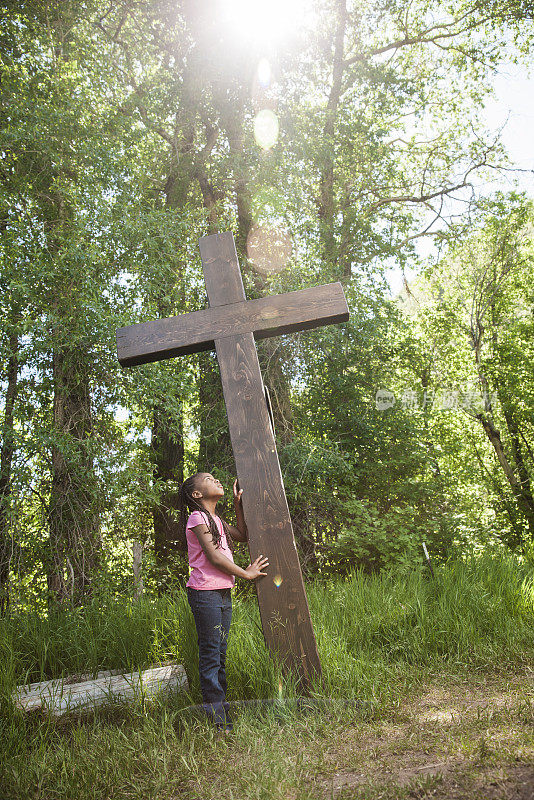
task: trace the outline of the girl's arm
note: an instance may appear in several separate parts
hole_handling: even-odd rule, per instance
[[[248,541],[248,532],[244,517],[241,497],[243,490],[237,490],[237,480],[236,480],[233,487],[234,503],[234,507],[236,515],[237,526],[229,526],[229,531],[233,540],[241,542]]]
[[[267,574],[260,571],[269,565],[268,559],[261,555],[244,570],[221,553],[219,549],[215,548],[212,539],[212,535],[207,525],[201,524],[192,528],[193,533],[195,534],[209,562],[214,566],[227,574],[251,580]]]

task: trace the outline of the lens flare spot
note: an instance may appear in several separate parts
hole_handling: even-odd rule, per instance
[[[274,576],[273,581],[277,588],[278,587],[279,587],[284,579],[278,574]]]
[[[280,226],[257,223],[252,226],[247,237],[247,255],[252,264],[257,271],[265,274],[278,272],[287,266],[291,256],[292,248],[291,239],[288,232]]]
[[[263,88],[267,88],[271,81],[271,67],[269,62],[266,58],[262,58],[259,62],[257,70],[257,74],[258,80],[260,84]]]
[[[256,116],[254,120],[254,134],[257,144],[264,150],[269,150],[275,145],[278,139],[279,131],[279,124],[277,115],[272,110],[266,109],[262,109]]]

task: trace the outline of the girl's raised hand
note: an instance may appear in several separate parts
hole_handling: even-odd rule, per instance
[[[243,491],[242,489],[238,491],[237,488],[237,479],[236,479],[233,486],[233,494],[234,504],[236,507],[241,505],[242,502],[241,497]]]

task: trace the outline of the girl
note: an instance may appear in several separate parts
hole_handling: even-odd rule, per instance
[[[227,732],[232,730],[233,724],[229,716],[229,705],[226,700],[227,689],[225,668],[227,644],[231,619],[232,605],[230,589],[235,585],[235,575],[252,581],[267,574],[261,570],[268,566],[268,560],[261,555],[244,570],[233,562],[233,548],[228,541],[228,533],[233,540],[242,542],[248,540],[248,532],[244,520],[241,495],[243,490],[237,490],[237,479],[233,484],[233,497],[238,527],[230,526],[215,513],[216,504],[224,495],[223,484],[209,473],[196,473],[184,481],[180,488],[180,532],[187,542],[189,562],[192,570],[186,586],[188,599],[194,618],[198,637],[200,684],[204,708],[209,719],[215,723],[217,730]]]

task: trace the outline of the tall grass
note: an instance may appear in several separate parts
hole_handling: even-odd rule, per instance
[[[357,571],[330,583],[312,582],[306,589],[324,673],[337,676],[329,688],[334,693],[350,691],[354,686],[349,673],[340,686],[339,672],[361,660],[425,666],[440,663],[468,667],[488,667],[504,662],[519,662],[532,655],[534,627],[534,572],[511,557],[485,555],[436,567],[435,581],[423,569],[401,576],[391,572],[368,577]],[[196,629],[184,590],[171,597],[133,599],[109,599],[104,606],[101,599],[83,608],[41,617],[31,613],[0,620],[0,645],[3,685],[50,679],[63,675],[117,668],[139,669],[174,657],[184,664],[191,682],[195,684],[198,656]],[[234,598],[228,654],[229,690],[235,698],[270,696],[277,687],[279,674],[268,663],[256,601]]]
[[[316,612],[316,629],[321,650],[328,650],[328,642],[337,642],[338,651],[344,654],[345,666],[363,661],[369,664],[380,662],[408,669],[412,667],[433,667],[497,669],[501,665],[531,662],[534,651],[534,584],[528,569],[520,566],[512,557],[485,557],[453,562],[436,569],[436,581],[422,570],[402,578],[390,573],[370,578],[353,572],[347,580],[332,587],[315,587],[310,599]],[[325,662],[339,671],[339,659]],[[345,682],[343,691],[351,691],[351,679]]]
[[[496,670],[534,662],[534,587],[533,572],[510,556],[484,556],[437,566],[435,581],[424,570],[401,576],[391,573],[368,577],[358,572],[328,583],[313,582],[306,587],[323,670],[323,684],[317,691],[328,696],[384,700],[400,681],[408,684],[433,671]],[[186,667],[191,692],[163,701],[159,711],[164,716],[190,703],[201,702],[198,675],[197,633],[184,590],[171,597],[153,599],[96,601],[84,609],[41,618],[31,613],[0,621],[0,763],[21,776],[28,758],[39,773],[40,753],[51,747],[65,747],[58,738],[57,723],[44,719],[37,721],[14,710],[9,699],[15,684],[108,668],[139,669],[173,657]],[[283,677],[276,664],[268,656],[261,631],[257,603],[237,597],[233,601],[233,614],[227,658],[228,696],[234,699],[269,697],[296,692],[294,682]]]

